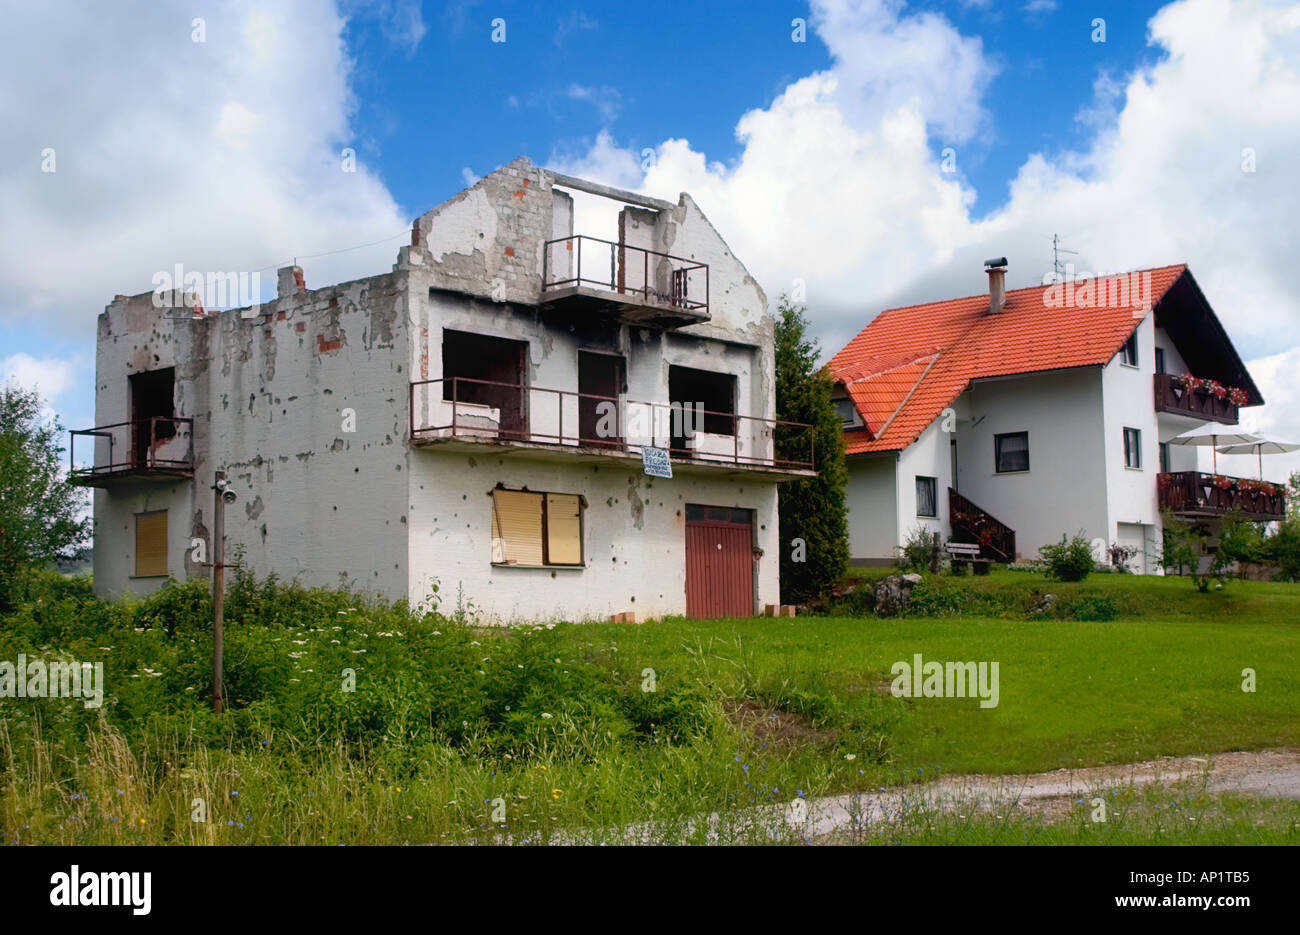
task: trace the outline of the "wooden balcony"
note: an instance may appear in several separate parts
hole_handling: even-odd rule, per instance
[[[1233,425],[1238,422],[1238,405],[1225,398],[1221,400],[1205,390],[1188,391],[1179,386],[1175,375],[1166,373],[1155,373],[1154,378],[1154,403],[1156,411],[1187,416],[1200,421],[1209,421]]]
[[[948,493],[951,534],[951,541],[978,544],[980,548],[980,558],[1001,562],[1016,562],[1016,544],[1014,531],[950,487]]]
[[[150,480],[166,480],[193,476],[194,470],[192,440],[193,419],[188,418],[153,417],[69,432],[70,480],[76,485],[100,487],[125,479]],[[93,438],[93,450],[89,464],[77,464],[77,439]]]
[[[1260,521],[1280,520],[1285,517],[1286,499],[1284,491],[1270,492],[1256,488],[1264,486],[1258,481],[1192,471],[1157,474],[1158,498],[1161,507],[1183,516],[1210,517],[1237,514],[1246,519]]]

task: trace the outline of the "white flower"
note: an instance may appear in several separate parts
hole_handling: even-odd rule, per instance
[[[552,718],[552,714],[543,712],[541,715],[542,718],[547,719]]]
[[[851,761],[856,759],[856,755],[851,753],[845,755],[845,760]]]

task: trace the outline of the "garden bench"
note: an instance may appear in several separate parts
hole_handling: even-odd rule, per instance
[[[966,565],[971,565],[976,575],[988,575],[991,567],[991,560],[979,557],[981,547],[974,543],[962,543],[949,541],[944,546],[945,550],[949,553],[954,574],[964,574]]]

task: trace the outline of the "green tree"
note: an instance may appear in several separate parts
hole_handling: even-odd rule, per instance
[[[807,336],[806,308],[792,304],[784,294],[778,302],[778,317],[775,330],[775,371],[777,419],[806,424],[811,428],[797,431],[784,427],[776,433],[776,458],[787,461],[808,461],[811,439],[818,476],[783,484],[779,487],[779,514],[781,602],[802,603],[823,596],[843,582],[849,558],[845,496],[847,477],[842,423],[831,401],[834,383],[827,369],[818,366],[819,344]]]
[[[89,521],[82,516],[84,497],[82,490],[70,484],[60,464],[62,428],[56,418],[43,418],[40,395],[11,383],[0,388],[0,610],[9,608],[17,573],[26,566],[44,565],[60,557],[74,557],[82,548],[89,530]]]

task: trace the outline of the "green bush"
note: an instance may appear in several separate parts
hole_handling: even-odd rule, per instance
[[[918,525],[910,532],[906,541],[899,549],[897,564],[900,569],[906,571],[912,570],[920,572],[938,572],[942,550],[939,534],[931,532],[927,527]]]
[[[1288,582],[1300,581],[1300,518],[1293,515],[1280,523],[1275,533],[1265,541],[1265,554],[1267,561],[1275,568],[1277,576]]]
[[[1060,543],[1045,545],[1039,548],[1040,558],[1047,576],[1060,581],[1074,582],[1083,580],[1095,569],[1095,562],[1089,540],[1081,532],[1070,539],[1063,535]]]
[[[1058,599],[1053,608],[1053,616],[1062,619],[1085,621],[1109,621],[1118,618],[1120,608],[1115,598],[1109,595],[1086,592],[1077,592],[1072,594],[1065,595]]]

